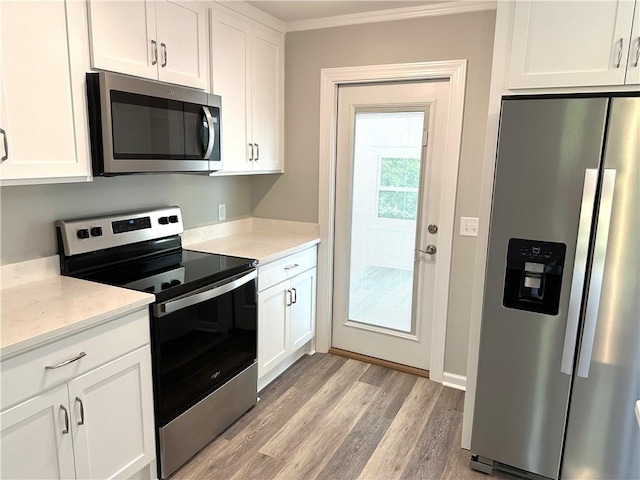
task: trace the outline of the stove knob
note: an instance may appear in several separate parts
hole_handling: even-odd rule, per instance
[[[175,280],[171,280],[170,284],[172,285],[170,286],[177,286],[181,285],[182,282],[180,280],[174,279]]]
[[[81,239],[85,239],[89,238],[89,230],[87,229],[81,229],[77,230],[77,238]]]
[[[90,235],[95,237],[99,236],[103,236],[103,232],[102,227],[92,227],[90,233],[92,234]]]
[[[171,287],[171,284],[168,282],[162,282],[161,285],[162,290],[163,290],[167,289]]]
[[[169,217],[169,222],[172,223],[178,223],[178,216],[176,215],[172,215],[170,216]]]
[[[169,222],[169,218],[167,217],[160,217],[158,220],[161,225],[167,225]]]

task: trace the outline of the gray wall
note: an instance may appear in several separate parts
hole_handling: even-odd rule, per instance
[[[186,229],[218,222],[218,203],[225,203],[227,219],[246,217],[251,215],[251,181],[249,177],[213,177],[175,174],[171,175],[128,176],[107,178],[96,178],[92,183],[82,183],[3,187],[0,191],[0,265],[8,264],[57,254],[53,223],[56,220],[160,206],[175,205],[181,206]]]
[[[320,69],[334,67],[462,59],[468,59],[467,83],[461,159],[456,208],[456,232],[459,227],[459,216],[477,216],[480,193],[479,181],[481,177],[492,57],[495,11],[471,13],[289,33],[286,38],[285,79],[285,174],[280,176],[253,177],[252,209],[255,216],[310,222],[318,222],[319,120]],[[475,239],[456,236],[454,242],[445,365],[445,371],[465,376],[466,370],[471,294],[471,273],[475,252]]]

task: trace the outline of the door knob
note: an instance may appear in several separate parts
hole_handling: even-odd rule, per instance
[[[423,253],[432,255],[436,253],[437,250],[435,245],[427,245],[426,249],[425,250],[421,250],[419,249],[420,252]]]

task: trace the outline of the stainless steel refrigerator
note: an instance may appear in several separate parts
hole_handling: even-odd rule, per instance
[[[640,479],[640,430],[634,414],[634,403],[640,399],[640,96],[540,97],[511,97],[503,99],[494,189],[471,449],[471,467],[487,472],[496,467],[553,478],[580,479]]]

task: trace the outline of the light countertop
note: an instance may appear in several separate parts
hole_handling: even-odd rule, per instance
[[[0,290],[1,304],[0,357],[3,358],[60,338],[72,332],[96,325],[111,318],[122,315],[152,303],[155,299],[154,295],[63,276],[52,277]]]
[[[320,236],[289,233],[279,233],[260,231],[251,231],[186,245],[183,248],[205,252],[257,259],[260,265],[271,262],[316,245],[320,242]]]

